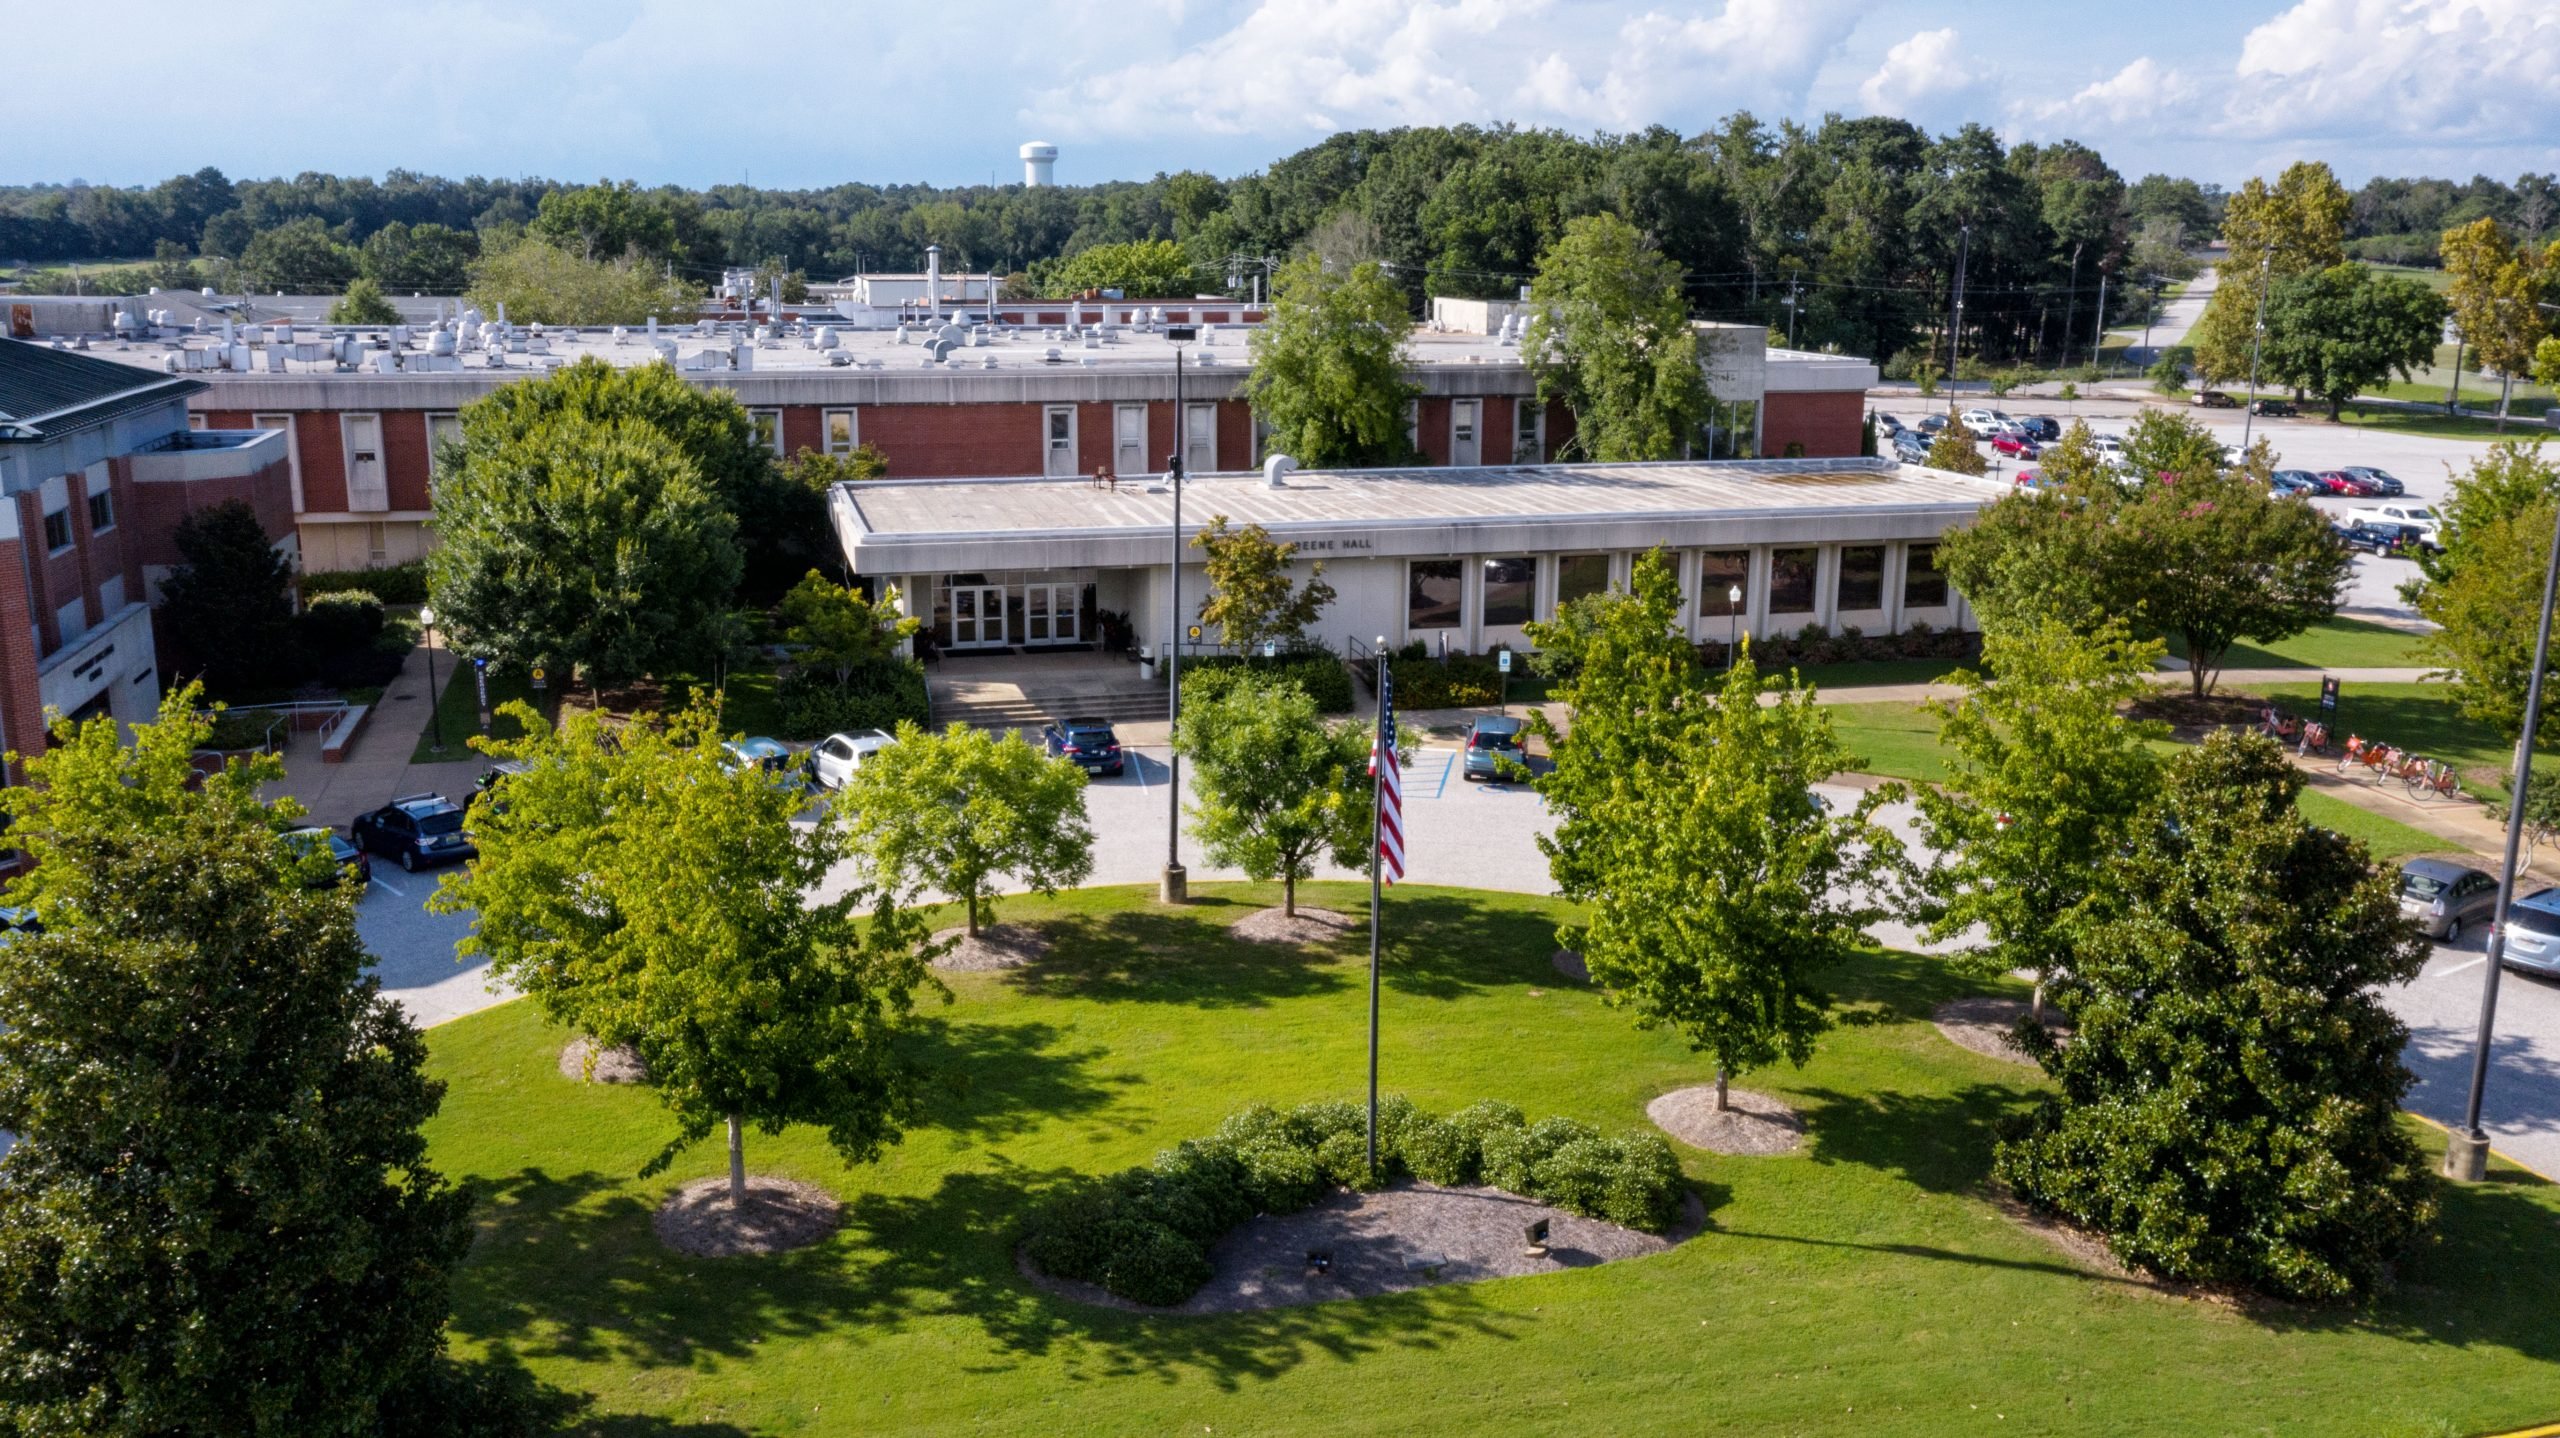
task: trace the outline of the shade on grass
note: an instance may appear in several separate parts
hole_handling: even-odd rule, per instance
[[[2491,727],[2463,715],[2449,686],[2439,683],[2350,683],[2342,685],[2336,739],[2341,746],[2350,733],[2458,765],[2467,791],[2476,795],[2505,795],[2514,748]],[[2301,712],[2313,712],[2319,695],[2317,683],[2255,686],[2269,698]],[[2555,762],[2547,756],[2537,756],[2539,765]]]
[[[756,1168],[823,1184],[849,1203],[845,1230],[817,1248],[769,1260],[688,1260],[659,1248],[648,1212],[676,1184],[717,1170],[715,1145],[650,1183],[631,1178],[667,1130],[649,1095],[560,1079],[555,1033],[519,1002],[432,1031],[433,1071],[452,1087],[430,1134],[435,1162],[482,1193],[482,1236],[457,1284],[456,1334],[514,1350],[549,1380],[598,1393],[604,1411],[655,1414],[634,1433],[1495,1432],[1507,1433],[2038,1432],[2470,1433],[2554,1416],[2560,1328],[2548,1315],[2560,1271],[2560,1194],[2517,1175],[2447,1194],[2443,1241],[2406,1262],[2399,1287],[2370,1315],[2291,1309],[2255,1314],[2164,1298],[2082,1270],[1982,1201],[1994,1125],[2039,1082],[2032,1072],[1953,1048],[1925,1020],[1932,1003],[1975,987],[1920,958],[1875,954],[1839,976],[1843,1020],[1808,1067],[1748,1077],[1808,1112],[1808,1153],[1778,1160],[1682,1155],[1710,1210],[1710,1231],[1668,1255],[1564,1273],[1257,1314],[1182,1319],[1087,1308],[1031,1289],[1012,1268],[1009,1226],[1049,1184],[1134,1164],[1245,1102],[1357,1096],[1363,1064],[1365,944],[1320,953],[1229,942],[1222,926],[1277,899],[1270,887],[1218,886],[1178,911],[1129,888],[1008,901],[1008,918],[1053,924],[1053,963],[1007,974],[963,975],[916,1048],[947,1074],[920,1129],[879,1163],[848,1169],[809,1131],[757,1143]],[[1617,1129],[1639,1124],[1648,1098],[1707,1074],[1667,1033],[1640,1031],[1548,965],[1560,904],[1533,897],[1400,888],[1388,899],[1384,1080],[1431,1108],[1491,1097]],[[1307,900],[1352,910],[1366,891],[1315,884]]]

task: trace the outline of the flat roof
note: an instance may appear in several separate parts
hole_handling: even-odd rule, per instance
[[[1196,476],[1185,488],[1183,517],[1186,536],[1219,515],[1300,542],[1309,552],[1361,555],[1466,553],[1491,544],[1547,549],[1779,542],[1791,537],[1888,539],[1933,536],[2006,492],[2001,482],[1882,459],[1809,459],[1294,471],[1275,489],[1258,472]],[[878,574],[932,569],[1062,567],[1161,563],[1174,509],[1171,492],[1140,478],[1103,490],[1087,480],[1012,478],[850,482],[836,486],[829,499],[841,543],[858,572]]]

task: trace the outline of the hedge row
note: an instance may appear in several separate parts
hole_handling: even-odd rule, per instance
[[[1323,713],[1348,713],[1355,707],[1351,673],[1334,654],[1316,649],[1268,659],[1236,655],[1185,657],[1181,663],[1187,701],[1205,701],[1217,693],[1235,676],[1249,674],[1261,679],[1297,682],[1314,700]]]
[[[857,667],[841,686],[831,671],[801,670],[780,679],[776,692],[778,737],[786,739],[815,739],[838,731],[894,730],[901,721],[926,724],[929,710],[926,684],[921,665],[912,660],[882,659]]]
[[[1082,1184],[1042,1203],[1024,1222],[1023,1252],[1052,1276],[1095,1283],[1123,1299],[1160,1306],[1179,1304],[1211,1276],[1208,1251],[1225,1232],[1255,1215],[1301,1211],[1337,1188],[1370,1189],[1405,1174],[1445,1186],[1482,1184],[1633,1228],[1660,1233],[1678,1220],[1684,1198],[1677,1160],[1665,1140],[1647,1133],[1608,1138],[1574,1120],[1554,1116],[1529,1125],[1518,1108],[1488,1100],[1446,1116],[1430,1115],[1399,1096],[1382,1100],[1379,1113],[1380,1175],[1367,1170],[1365,1114],[1348,1103],[1318,1102],[1283,1111],[1259,1104],[1230,1115],[1213,1134],[1159,1154],[1152,1164]]]
[[[362,591],[370,593],[386,604],[423,604],[427,599],[424,561],[412,561],[401,565],[377,569],[342,571],[307,571],[299,577],[299,587],[306,600],[318,595],[342,591]]]

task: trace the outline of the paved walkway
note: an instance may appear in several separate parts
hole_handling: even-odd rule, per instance
[[[428,729],[434,706],[429,690],[427,647],[413,648],[403,668],[371,710],[364,727],[341,764],[322,763],[316,734],[297,735],[285,751],[286,778],[267,789],[268,798],[289,795],[300,801],[317,821],[344,827],[359,813],[377,807],[396,795],[434,790],[458,798],[485,766],[485,760],[464,745],[464,734],[447,734],[449,763],[413,764],[410,758]],[[454,671],[452,655],[439,644],[436,648],[435,679],[448,684]]]

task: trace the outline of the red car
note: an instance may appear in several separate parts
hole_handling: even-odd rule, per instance
[[[2369,497],[2377,493],[2376,489],[2357,477],[2340,470],[2314,472],[2312,478],[2320,493],[2356,497]]]
[[[2032,439],[2014,432],[2003,432],[1994,436],[1989,443],[1996,453],[2025,460],[2037,459],[2040,455],[2041,447]]]

